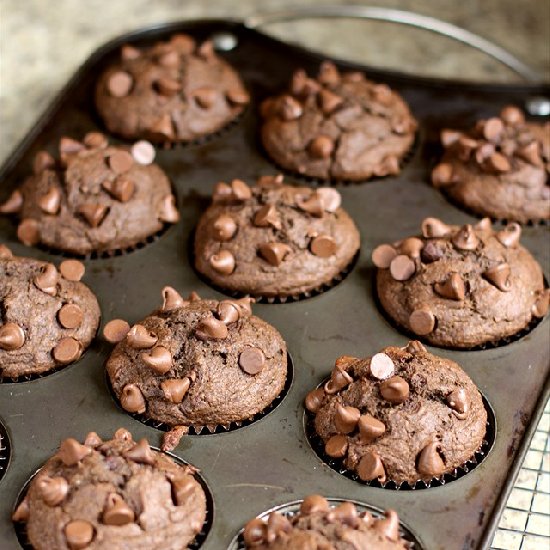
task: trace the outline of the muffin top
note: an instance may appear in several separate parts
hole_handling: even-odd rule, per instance
[[[112,387],[123,408],[130,413],[144,414],[148,418],[173,426],[193,426],[196,430],[205,426],[210,429],[249,419],[266,408],[284,388],[287,371],[287,357],[286,344],[276,329],[251,313],[250,298],[238,300],[202,300],[194,293],[185,301],[172,287],[164,287],[163,292],[164,299],[162,307],[128,330],[128,325],[119,330],[119,320],[109,323],[104,330],[105,337],[112,341],[120,340],[108,359],[106,366]]]
[[[41,243],[53,249],[84,256],[92,252],[129,248],[161,230],[165,223],[176,223],[179,218],[169,181],[165,174],[153,161],[155,152],[151,144],[145,141],[136,142],[131,148],[110,145],[103,134],[94,132],[86,134],[83,143],[67,138],[61,138],[59,146],[59,158],[55,159],[44,150],[37,153],[34,163],[34,174],[23,183],[0,208],[0,213],[15,213],[20,219],[17,235],[20,241],[29,246]]]
[[[379,245],[372,253],[373,263],[379,268],[377,274],[377,291],[382,307],[397,324],[432,344],[445,347],[468,348],[491,342],[497,342],[520,331],[528,326],[533,317],[543,317],[548,309],[548,290],[544,289],[543,275],[540,266],[528,251],[520,245],[521,227],[514,222],[501,230],[494,230],[488,217],[475,225],[450,226],[435,218],[427,218],[421,224],[422,235],[408,238],[396,243]]]
[[[195,263],[197,270],[222,289],[258,296],[297,296],[330,283],[351,263],[360,245],[359,233],[353,221],[341,207],[341,196],[334,188],[313,189],[283,185],[281,176],[263,176],[252,189],[240,180],[233,180],[232,184],[218,183],[213,194],[213,203],[202,216],[195,234]]]
[[[245,527],[243,537],[246,549],[263,550],[292,550],[333,549],[349,550],[356,549],[394,550],[407,548],[407,543],[399,534],[399,519],[395,511],[389,509],[383,518],[375,518],[367,511],[359,512],[352,502],[344,502],[333,508],[323,496],[312,495],[305,498],[301,504],[299,512],[289,518],[278,512],[272,512],[264,519],[257,518],[250,521]]]
[[[260,110],[264,120],[262,128],[262,141],[268,153],[280,166],[297,173],[318,178],[336,180],[363,180],[375,176],[384,176],[399,173],[401,160],[413,144],[417,124],[402,97],[384,84],[377,84],[365,78],[364,74],[359,72],[340,73],[333,63],[325,61],[321,64],[317,79],[309,78],[303,70],[295,71],[287,92],[264,101]]]
[[[0,377],[16,377],[41,373],[78,360],[95,335],[99,324],[100,312],[96,297],[87,286],[79,282],[85,271],[84,265],[76,260],[63,260],[58,269],[51,263],[23,257],[14,257],[6,245],[0,245],[0,310],[2,314],[0,321]]]
[[[96,89],[96,106],[105,124],[110,131],[128,138],[144,138],[158,142],[175,142],[188,141],[217,131],[241,113],[250,99],[240,78],[230,65],[216,55],[211,41],[206,41],[199,45],[189,35],[177,34],[167,41],[157,43],[149,48],[139,49],[129,45],[122,47],[119,60],[110,65],[100,77]]]
[[[501,111],[500,116],[478,121],[475,127],[466,132],[446,129],[441,132],[441,141],[445,151],[441,162],[432,171],[432,181],[434,186],[441,189],[452,198],[477,214],[524,223],[532,219],[550,219],[550,123],[540,124],[525,121],[522,111],[510,105]]]
[[[26,495],[13,515],[13,521],[25,523],[28,537],[35,550],[55,550],[106,549],[113,550],[162,548],[166,550],[186,549],[203,527],[206,516],[206,496],[195,476],[197,470],[189,465],[180,465],[164,454],[151,449],[146,439],[134,442],[129,431],[121,428],[114,435],[113,439],[105,442],[94,432],[89,433],[82,445],[72,437],[63,441],[56,455],[50,458],[31,481]]]
[[[342,459],[346,468],[354,471],[362,481],[378,480],[382,484],[392,481],[398,485],[407,481],[412,487],[419,479],[428,482],[460,467],[473,456],[481,446],[486,432],[487,415],[480,393],[470,378],[455,362],[430,354],[419,341],[413,341],[403,348],[389,347],[369,358],[363,359],[345,356],[338,359],[329,380],[321,387],[310,392],[305,400],[306,409],[315,415],[313,428],[325,443],[325,452],[329,457]]]

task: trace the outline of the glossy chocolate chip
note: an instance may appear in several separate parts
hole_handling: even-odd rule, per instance
[[[532,307],[532,314],[536,317],[541,318],[545,316],[549,308],[550,304],[550,290],[546,289],[540,292],[539,292]]]
[[[309,515],[313,513],[326,512],[330,510],[330,506],[327,500],[323,497],[319,495],[310,495],[305,498],[302,502],[300,506],[300,514],[305,515]]]
[[[181,403],[183,400],[189,389],[191,381],[188,377],[185,377],[181,379],[171,379],[161,382],[161,388],[164,394],[165,398],[173,403]]]
[[[59,476],[57,477],[42,476],[39,480],[37,484],[41,497],[48,506],[55,506],[61,503],[65,498],[67,496],[69,487],[67,482],[64,478]]]
[[[432,174],[432,182],[435,188],[439,188],[446,187],[454,182],[453,175],[453,168],[452,164],[448,163],[440,163],[433,169]]]
[[[128,331],[127,336],[127,341],[129,346],[135,349],[145,349],[153,347],[156,343],[158,339],[158,337],[143,326],[139,324],[136,324]]]
[[[521,226],[516,223],[512,223],[507,225],[505,229],[496,233],[497,240],[507,248],[514,248],[518,246],[520,240],[521,234]]]
[[[427,218],[423,220],[421,225],[422,235],[426,238],[437,238],[446,236],[451,231],[450,227],[440,220],[436,218]]]
[[[412,277],[415,273],[416,269],[414,261],[406,255],[400,254],[393,259],[390,264],[390,272],[393,279],[399,281],[406,281]]]
[[[139,463],[151,465],[155,464],[156,459],[154,454],[145,438],[143,438],[130,449],[124,453],[124,457],[134,462]]]
[[[17,522],[24,522],[28,521],[30,514],[29,503],[26,497],[17,507],[12,516],[12,521]]]
[[[60,207],[61,199],[61,191],[56,187],[51,187],[46,194],[42,195],[38,200],[38,204],[42,211],[48,214],[54,215],[58,213]]]
[[[226,324],[219,320],[213,317],[207,317],[200,321],[195,331],[195,335],[198,339],[203,341],[214,340],[222,340],[228,337],[228,329]]]
[[[344,435],[338,434],[329,438],[325,445],[325,452],[329,457],[334,458],[342,458],[347,455],[348,445],[348,438]]]
[[[334,149],[334,141],[328,136],[322,135],[313,139],[308,146],[308,150],[310,154],[313,158],[322,159],[328,159],[331,155]]]
[[[52,296],[55,296],[57,293],[57,284],[59,275],[54,265],[49,263],[42,267],[39,274],[34,277],[33,281],[35,286],[43,292]]]
[[[244,372],[251,375],[256,375],[265,367],[265,355],[259,348],[253,347],[247,347],[239,354],[239,365]]]
[[[357,467],[357,473],[360,479],[364,481],[371,481],[377,479],[379,482],[384,483],[386,479],[385,469],[379,455],[374,451],[367,451],[362,457]]]
[[[272,266],[277,267],[283,262],[287,255],[291,252],[291,248],[287,244],[278,242],[271,242],[260,245],[259,250],[260,255]]]
[[[360,438],[363,443],[369,444],[384,434],[386,429],[384,423],[368,414],[364,414],[360,416],[358,423]]]
[[[422,307],[417,309],[412,312],[409,317],[409,326],[414,333],[420,336],[430,334],[434,330],[436,322],[436,318],[427,305]]]
[[[391,358],[387,354],[383,353],[377,353],[371,358],[370,365],[370,373],[372,377],[379,380],[383,380],[388,378],[393,375],[395,370],[395,366]]]
[[[123,97],[127,96],[130,92],[132,88],[133,84],[133,78],[128,72],[119,71],[112,74],[109,78],[107,82],[107,87],[110,94],[114,97]]]
[[[57,316],[59,322],[64,328],[69,329],[75,329],[81,325],[84,317],[84,314],[81,308],[76,304],[65,304],[58,312]]]
[[[302,106],[299,101],[294,98],[290,96],[286,95],[281,98],[278,102],[278,111],[279,115],[283,120],[287,121],[291,121],[300,118],[303,112]]]
[[[275,206],[270,204],[262,207],[255,214],[253,222],[255,226],[262,227],[268,227],[270,226],[276,229],[281,229],[281,221],[279,215]]]
[[[122,408],[128,412],[141,414],[145,412],[146,408],[146,403],[143,394],[137,385],[133,384],[128,384],[124,386],[121,394],[120,401]]]
[[[483,277],[490,283],[501,291],[504,292],[509,292],[512,288],[512,282],[510,277],[511,273],[510,266],[506,263],[502,263],[488,269],[483,273]]]
[[[125,338],[128,333],[130,329],[130,325],[124,320],[119,319],[115,319],[108,322],[105,326],[103,330],[103,335],[105,339],[109,342],[113,343],[117,343],[121,341]]]
[[[337,431],[342,434],[347,434],[352,432],[356,427],[360,417],[360,410],[354,407],[344,406],[337,404],[336,407],[334,419],[334,424]]]
[[[310,249],[313,254],[319,257],[323,258],[327,258],[335,254],[337,249],[336,243],[333,237],[324,234],[315,237],[310,244]]]
[[[262,543],[266,539],[267,533],[267,527],[265,523],[259,518],[255,518],[247,523],[244,528],[243,533],[243,539],[246,545],[255,546]]]
[[[487,120],[482,124],[482,131],[483,137],[489,141],[497,141],[503,131],[504,127],[502,120],[499,118],[495,117]]]
[[[325,211],[332,213],[336,212],[341,205],[342,198],[340,193],[336,189],[327,187],[321,187],[316,190],[316,195]]]
[[[188,305],[188,302],[182,298],[182,297],[174,288],[169,286],[165,286],[162,290],[163,303],[161,309],[163,311],[172,311]]]
[[[169,114],[165,114],[151,124],[150,128],[150,132],[161,137],[170,139],[174,134],[174,130],[172,120]]]
[[[197,484],[191,476],[187,475],[182,475],[171,480],[173,499],[177,507],[179,506],[187,504],[195,491]]]
[[[381,269],[386,269],[390,267],[391,263],[397,255],[397,251],[391,245],[387,244],[382,244],[377,247],[373,250],[371,258],[375,266]]]
[[[61,274],[66,280],[70,281],[77,282],[81,280],[85,273],[85,267],[83,263],[77,260],[65,260],[59,265],[59,270]]]
[[[352,382],[353,378],[344,370],[336,368],[332,371],[330,380],[325,383],[323,387],[325,392],[330,395],[334,394],[344,388]]]
[[[78,211],[84,218],[89,225],[93,228],[99,227],[108,213],[109,209],[106,205],[91,203],[86,203],[79,207]]]
[[[125,525],[134,521],[134,512],[124,501],[122,497],[116,493],[110,493],[107,498],[102,517],[102,521],[105,525],[118,526]]]
[[[96,447],[102,444],[103,440],[101,439],[97,433],[92,431],[88,433],[85,439],[84,444],[90,447]]]
[[[422,449],[418,458],[417,469],[420,474],[432,477],[436,477],[442,474],[445,470],[445,464],[438,451],[441,444],[432,442]]]
[[[64,530],[67,543],[70,550],[80,550],[86,548],[92,541],[94,537],[94,528],[91,523],[83,520],[73,520],[66,524]]]
[[[172,366],[172,356],[169,350],[162,346],[156,346],[149,352],[144,352],[140,354],[141,360],[157,374],[164,374],[170,370]]]
[[[80,356],[82,352],[82,349],[79,341],[71,337],[67,337],[60,340],[54,348],[52,352],[54,358],[56,362],[62,365],[67,365],[77,360]]]
[[[458,417],[464,418],[469,410],[469,401],[466,392],[463,388],[459,388],[452,391],[446,398],[446,402],[450,408],[456,412]]]
[[[213,88],[207,87],[202,87],[197,89],[193,91],[193,96],[198,106],[203,109],[208,109],[212,107],[216,102],[219,96],[218,91]]]
[[[27,246],[32,246],[37,244],[40,240],[40,232],[38,223],[35,219],[27,218],[22,220],[17,229],[17,236],[20,241]]]
[[[132,155],[128,152],[123,150],[116,150],[110,155],[108,160],[110,169],[116,174],[122,174],[126,172],[131,169],[134,163],[134,159]]]
[[[80,444],[75,438],[69,438],[64,440],[61,444],[56,456],[67,466],[72,466],[78,463],[92,452],[90,447]]]
[[[235,322],[239,320],[240,316],[240,310],[239,305],[229,300],[224,300],[217,305],[216,314],[219,320],[228,325]]]
[[[232,253],[228,250],[221,250],[217,253],[210,257],[209,261],[210,265],[216,272],[224,275],[228,275],[232,274],[235,269],[236,264],[235,259]]]
[[[318,97],[319,105],[324,114],[329,115],[338,108],[343,102],[343,98],[331,91],[326,89],[320,91]]]
[[[176,206],[175,195],[166,195],[162,200],[160,204],[158,215],[159,220],[164,222],[173,224],[178,222],[180,217],[179,211]]]
[[[281,514],[276,512],[269,513],[267,524],[266,539],[269,544],[274,541],[278,538],[292,531],[292,525],[288,519]]]
[[[392,541],[396,542],[400,539],[399,528],[399,521],[397,513],[393,510],[386,510],[384,518],[376,520],[374,525],[374,529],[381,535],[386,538]]]
[[[434,289],[437,294],[444,298],[460,301],[464,300],[465,294],[465,286],[464,281],[461,275],[457,273],[453,273],[443,282],[434,284]]]
[[[394,376],[382,382],[381,382],[379,387],[381,396],[387,401],[393,404],[399,404],[407,401],[409,394],[409,385],[406,380],[399,376]]]
[[[321,199],[317,193],[313,193],[307,196],[301,195],[296,195],[295,200],[296,206],[301,210],[315,217],[323,217],[325,209],[323,203]]]
[[[304,401],[305,408],[312,413],[317,413],[321,406],[323,402],[325,395],[325,391],[321,388],[316,388],[308,393]]]
[[[0,259],[3,260],[8,260],[13,258],[13,254],[11,250],[5,245],[4,244],[0,244]]]
[[[237,225],[235,221],[231,216],[225,215],[220,215],[214,222],[212,226],[214,239],[220,242],[225,242],[231,240],[237,232]]]
[[[470,251],[475,250],[478,246],[480,242],[472,226],[468,224],[461,227],[453,236],[451,240],[453,244],[457,249],[462,250]]]
[[[0,326],[0,349],[11,351],[19,349],[24,345],[25,339],[25,334],[22,328],[14,322],[8,322]]]

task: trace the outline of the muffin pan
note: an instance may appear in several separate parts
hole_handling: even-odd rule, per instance
[[[374,269],[369,257],[374,246],[416,232],[422,219],[431,215],[456,224],[475,222],[474,218],[452,206],[429,182],[431,163],[439,156],[438,133],[442,127],[468,127],[477,118],[491,116],[510,102],[521,106],[532,97],[550,94],[543,86],[480,85],[418,78],[337,62],[339,68],[365,70],[371,79],[387,83],[403,95],[420,124],[418,144],[400,175],[357,185],[340,187],[344,207],[358,224],[362,239],[361,253],[353,270],[342,283],[310,299],[286,304],[256,304],[254,312],[282,332],[294,361],[294,378],[285,399],[263,419],[231,432],[184,437],[174,454],[196,465],[213,493],[214,507],[212,528],[202,547],[206,550],[224,549],[249,519],[273,507],[318,492],[332,498],[349,499],[396,510],[404,524],[410,526],[418,546],[428,549],[487,548],[549,393],[547,381],[550,361],[548,317],[529,333],[506,346],[476,351],[432,350],[459,363],[477,385],[496,414],[496,438],[492,449],[480,465],[452,483],[419,491],[395,491],[365,486],[341,475],[322,462],[309,445],[303,423],[303,399],[311,387],[327,376],[339,355],[367,356],[387,345],[404,345],[408,339],[393,328],[378,310],[373,292]],[[208,202],[215,182],[237,178],[248,180],[277,171],[258,145],[259,101],[283,88],[296,67],[314,72],[324,57],[283,43],[235,22],[209,20],[164,25],[122,36],[102,47],[85,63],[8,160],[0,174],[0,201],[4,201],[30,170],[32,157],[39,149],[53,150],[60,136],[82,137],[89,130],[103,129],[94,110],[93,91],[96,77],[117,55],[121,44],[145,45],[178,32],[188,32],[201,40],[213,36],[234,37],[235,48],[221,54],[239,71],[252,95],[252,104],[235,124],[202,142],[158,151],[156,162],[166,170],[176,190],[182,220],[144,248],[119,256],[86,259],[86,282],[98,297],[104,322],[117,317],[134,322],[158,305],[161,288],[168,283],[184,294],[194,290],[204,297],[222,295],[200,280],[189,262],[189,237]],[[10,436],[13,457],[0,486],[0,539],[5,550],[20,548],[10,514],[28,477],[54,452],[63,437],[83,438],[89,430],[108,438],[120,425],[130,430],[136,438],[145,437],[158,446],[163,432],[129,417],[115,404],[105,383],[104,363],[112,347],[97,338],[78,362],[51,375],[27,382],[0,383],[0,416]],[[524,226],[522,243],[533,253],[548,278],[550,263],[547,227]],[[60,257],[16,242],[16,225],[7,217],[0,218],[0,239],[16,254],[57,261]]]

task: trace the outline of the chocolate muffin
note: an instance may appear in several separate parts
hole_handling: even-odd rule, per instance
[[[372,253],[372,261],[378,269],[376,280],[378,297],[382,307],[395,322],[409,332],[414,333],[433,345],[456,348],[470,348],[490,342],[497,343],[525,329],[533,319],[543,317],[548,310],[549,294],[545,287],[541,268],[532,256],[520,243],[521,227],[514,222],[501,230],[493,230],[489,218],[485,218],[476,225],[450,226],[435,218],[427,218],[422,223],[420,236],[411,237],[395,243],[379,245]]]
[[[230,184],[218,183],[213,194],[213,203],[202,216],[195,233],[195,268],[218,287],[228,291],[258,296],[299,296],[333,283],[352,262],[360,246],[360,236],[354,222],[340,206],[342,197],[334,188],[313,189],[283,185],[281,176],[265,176],[259,179],[256,187],[250,188],[241,180],[235,180]]]
[[[550,123],[539,124],[525,121],[522,111],[509,105],[501,111],[500,116],[479,121],[471,131],[442,130],[441,141],[445,150],[441,163],[432,170],[432,181],[434,186],[441,189],[456,202],[477,214],[524,223],[530,220],[550,219]]]
[[[355,181],[368,179],[374,176],[394,175],[400,172],[400,163],[413,144],[417,125],[407,105],[399,95],[384,84],[377,84],[365,78],[364,74],[359,72],[348,72],[340,74],[333,63],[326,61],[321,64],[317,79],[309,78],[303,70],[295,71],[287,92],[264,101],[261,108],[263,123],[261,133],[264,146],[267,152],[277,164],[288,170],[304,175],[322,179]]]
[[[86,134],[83,143],[67,138],[61,138],[59,146],[59,157],[56,161],[47,151],[40,151],[34,159],[34,174],[23,183],[0,208],[0,213],[17,214],[21,220],[16,235],[28,247],[40,243],[50,248],[80,255],[128,248],[159,232],[166,224],[176,223],[179,218],[169,180],[161,169],[153,163],[155,152],[151,144],[145,141],[136,142],[131,148],[120,146],[111,146],[102,134],[94,132]]]
[[[100,318],[100,310],[96,297],[87,286],[79,282],[85,271],[84,265],[75,260],[62,261],[58,269],[51,263],[23,257],[14,257],[5,244],[0,247],[0,377],[16,378],[21,376],[45,373],[60,366],[69,364],[79,359],[84,350],[89,346],[96,333]]]
[[[13,522],[25,522],[28,539],[35,550],[78,550],[83,548],[116,550],[161,548],[165,550],[179,550],[187,548],[201,531],[206,517],[206,496],[195,476],[197,471],[193,466],[176,464],[169,456],[151,449],[146,439],[134,442],[130,433],[121,427],[112,440],[103,442],[95,432],[89,433],[82,445],[72,437],[63,441],[57,453],[47,461],[30,483],[24,499],[13,514]]]
[[[395,511],[389,509],[383,518],[375,518],[367,511],[359,512],[352,502],[345,502],[332,507],[324,497],[317,495],[310,495],[303,500],[297,514],[288,517],[276,511],[269,514],[265,519],[255,518],[246,525],[243,534],[245,548],[257,550],[294,550],[333,549],[350,550],[354,549],[395,550],[408,548],[407,542],[401,537],[399,530],[399,519]]]
[[[339,358],[329,380],[321,387],[310,392],[305,400],[305,408],[314,415],[314,431],[324,442],[326,456],[341,459],[346,468],[355,472],[362,481],[378,480],[382,484],[391,481],[399,485],[406,481],[411,487],[421,480],[427,483],[461,467],[481,448],[486,431],[487,415],[480,393],[470,378],[455,362],[431,354],[417,341],[411,341],[405,348],[389,347],[369,358],[362,359],[346,356]]]
[[[165,424],[175,429],[165,442],[164,449],[175,446],[178,439],[191,426],[198,432],[204,427],[211,431],[250,419],[265,410],[283,390],[287,374],[287,357],[286,344],[276,329],[251,313],[250,299],[216,301],[200,299],[194,292],[186,301],[172,287],[164,287],[162,307],[130,328],[124,321],[116,320],[105,326],[104,335],[109,341],[120,341],[107,361],[106,368],[114,393],[125,410]]]
[[[198,45],[189,35],[177,34],[168,41],[160,42],[146,49],[139,49],[128,45],[121,48],[120,59],[114,63],[100,76],[96,89],[96,103],[98,111],[109,131],[129,139],[144,138],[157,142],[167,143],[188,141],[216,132],[239,115],[249,101],[249,96],[239,76],[230,65],[215,54],[211,40]]]

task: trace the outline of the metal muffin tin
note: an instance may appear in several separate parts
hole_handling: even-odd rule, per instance
[[[422,219],[430,215],[458,225],[476,220],[452,205],[428,183],[430,167],[439,154],[438,133],[441,127],[467,127],[480,117],[493,116],[505,103],[523,104],[532,97],[548,94],[548,88],[534,85],[480,85],[419,78],[338,62],[338,67],[365,70],[371,78],[388,84],[402,94],[420,123],[419,144],[400,175],[363,184],[340,187],[344,207],[356,221],[362,237],[361,253],[353,270],[341,284],[317,296],[288,304],[256,304],[253,312],[280,329],[294,361],[294,379],[286,397],[270,414],[250,425],[225,433],[185,437],[174,452],[199,468],[214,496],[213,526],[203,546],[204,550],[224,550],[250,517],[313,493],[363,502],[383,509],[394,508],[425,549],[485,548],[489,544],[549,392],[547,380],[549,370],[548,317],[524,337],[505,346],[477,351],[431,350],[458,362],[483,392],[496,414],[496,439],[492,450],[477,468],[452,483],[419,491],[396,491],[364,486],[335,472],[321,461],[309,445],[303,426],[303,397],[329,374],[338,355],[369,356],[385,345],[404,345],[409,339],[390,325],[377,307],[373,292],[374,271],[369,257],[374,246],[417,233]],[[194,290],[204,297],[224,297],[200,280],[189,261],[189,238],[217,182],[238,177],[252,183],[257,176],[276,172],[258,142],[258,102],[285,87],[293,70],[302,66],[313,74],[324,57],[275,40],[238,22],[207,20],[158,26],[123,36],[103,46],[84,64],[8,160],[0,174],[0,202],[30,173],[32,157],[39,149],[55,150],[60,136],[82,137],[85,132],[103,128],[93,107],[94,83],[100,72],[117,57],[120,45],[129,42],[141,46],[183,31],[201,40],[214,36],[226,53],[221,54],[238,69],[252,95],[251,105],[237,123],[208,140],[158,151],[156,162],[169,174],[177,194],[182,220],[146,247],[121,256],[85,260],[87,270],[84,280],[98,296],[104,322],[118,316],[134,323],[159,306],[161,288],[168,283],[184,294]],[[27,382],[0,384],[0,420],[8,427],[13,457],[0,486],[0,545],[4,550],[20,548],[9,516],[19,493],[30,475],[55,452],[62,439],[71,436],[82,439],[92,429],[106,439],[122,426],[158,446],[163,433],[128,416],[114,402],[105,381],[104,364],[112,346],[97,338],[77,363],[45,377]],[[550,262],[547,227],[525,226],[521,242],[535,255],[548,278]],[[0,218],[0,239],[16,253],[60,263],[62,256],[18,244],[13,220]]]

